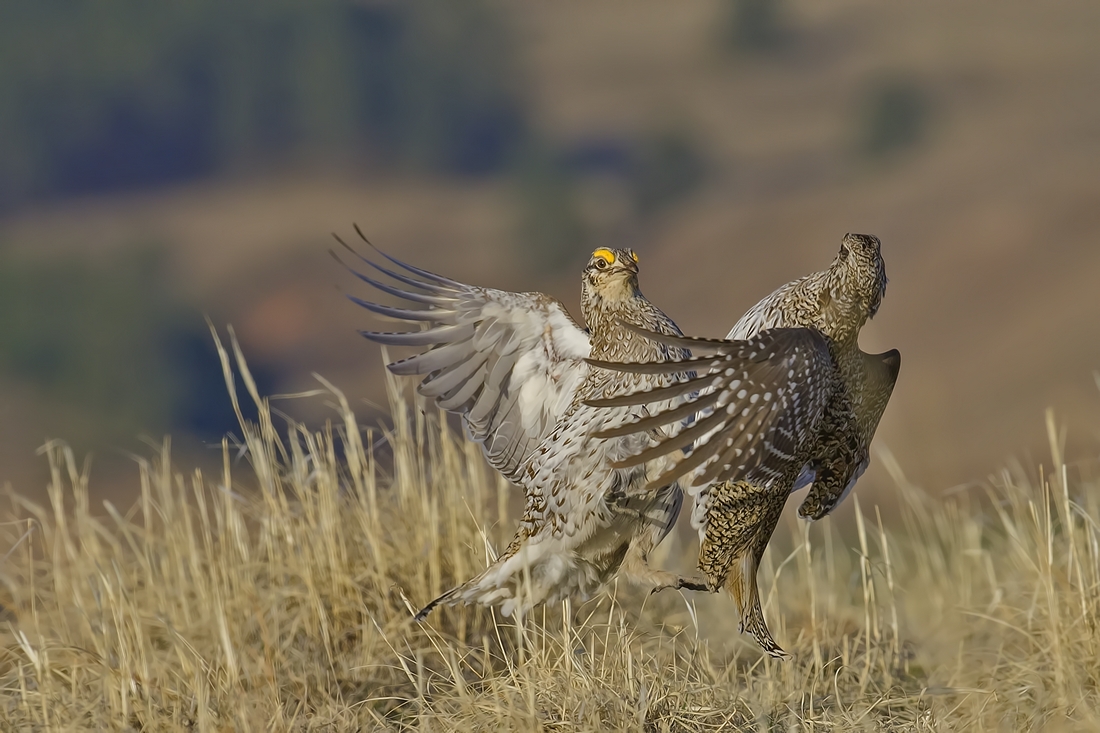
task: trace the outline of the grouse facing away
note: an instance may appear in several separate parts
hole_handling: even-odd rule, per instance
[[[361,257],[368,265],[407,287],[408,291],[357,272],[359,278],[379,290],[422,306],[408,310],[351,298],[377,314],[429,326],[425,329],[403,333],[362,332],[367,339],[383,344],[427,348],[420,353],[387,366],[396,375],[425,375],[417,390],[445,410],[461,415],[469,438],[480,444],[489,463],[525,491],[524,515],[511,545],[483,573],[431,601],[416,617],[421,620],[437,605],[471,604],[499,605],[503,614],[524,613],[534,605],[570,597],[587,598],[621,569],[628,578],[651,586],[706,587],[649,567],[647,554],[668,534],[678,515],[684,495],[677,481],[655,482],[671,461],[664,457],[618,469],[612,464],[655,445],[665,430],[601,440],[590,435],[651,414],[643,404],[607,409],[588,406],[585,401],[667,386],[687,377],[680,366],[658,375],[622,374],[589,366],[587,358],[638,363],[690,359],[690,353],[680,346],[655,342],[629,329],[627,325],[663,336],[682,336],[675,324],[639,291],[637,257],[631,250],[597,248],[582,275],[582,313],[588,329],[577,324],[559,301],[538,292],[520,293],[470,286],[384,256],[398,268],[393,270]],[[672,408],[678,398],[666,397],[651,409]]]
[[[663,484],[691,475],[689,491],[694,497],[692,522],[701,535],[699,566],[711,591],[727,586],[738,604],[742,631],[748,631],[772,657],[784,654],[772,637],[762,614],[757,586],[757,568],[790,493],[813,484],[798,513],[811,521],[827,515],[845,498],[869,464],[869,446],[901,368],[898,350],[868,355],[857,346],[860,329],[878,310],[888,284],[879,239],[871,235],[847,234],[831,267],[784,285],[748,311],[723,340],[692,339],[653,333],[644,334],[664,346],[712,352],[680,363],[621,364],[605,359],[590,362],[601,368],[656,377],[692,370],[699,375],[680,379],[673,385],[590,402],[593,406],[613,408],[657,402],[696,387],[690,401],[599,434],[614,438],[688,422],[651,446],[616,464],[630,467],[690,449],[689,455],[678,455],[654,483]]]

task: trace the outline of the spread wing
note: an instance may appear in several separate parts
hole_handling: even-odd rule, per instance
[[[588,335],[571,317],[559,301],[539,293],[518,293],[470,286],[412,266],[379,252],[398,268],[390,269],[358,255],[365,264],[409,289],[402,289],[349,268],[357,277],[378,290],[421,306],[412,308],[396,308],[349,296],[354,302],[377,314],[427,326],[421,330],[405,332],[361,331],[365,337],[378,343],[427,349],[387,366],[396,375],[425,375],[417,391],[433,399],[440,408],[461,415],[471,439],[481,444],[488,462],[515,483],[522,483],[521,469],[526,460],[569,407],[577,389],[591,369],[584,361],[591,349]]]
[[[695,415],[695,421],[651,447],[622,461],[623,466],[642,463],[677,450],[690,449],[691,453],[673,462],[651,485],[663,485],[694,472],[692,484],[750,478],[764,481],[777,478],[789,469],[803,442],[812,439],[834,387],[835,371],[826,340],[817,330],[801,328],[764,330],[749,340],[733,341],[676,337],[642,331],[645,336],[659,342],[713,354],[679,361],[641,364],[625,364],[588,360],[593,366],[632,373],[673,374],[694,368],[698,375],[667,386],[587,403],[595,406],[606,407],[652,403],[680,395],[691,395],[686,402],[596,436],[612,437],[668,425]]]

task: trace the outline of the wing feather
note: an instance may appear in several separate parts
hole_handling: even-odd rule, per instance
[[[484,379],[485,369],[483,362],[475,372],[450,391],[442,394],[437,402],[442,409],[450,411],[457,411],[466,407],[468,402],[476,395],[481,388]]]
[[[394,271],[378,264],[364,257],[364,261],[376,270],[403,284],[433,293],[444,295],[459,292],[461,288],[456,288],[450,285],[442,285],[436,282],[425,282]]]
[[[480,443],[489,462],[511,480],[523,483],[521,467],[572,402],[575,392],[591,368],[584,360],[591,352],[588,335],[569,315],[561,303],[540,293],[520,293],[470,286],[405,263],[374,248],[395,267],[382,266],[348,248],[363,262],[407,289],[387,283],[348,267],[362,281],[384,293],[424,307],[391,307],[351,296],[352,301],[375,314],[428,326],[420,330],[392,333],[362,330],[362,336],[379,343],[423,349],[419,353],[387,365],[397,375],[426,375],[418,388],[422,395],[434,398],[440,408],[462,415],[469,437]]]
[[[592,407],[605,407],[632,406],[637,404],[637,395],[645,395],[648,401],[656,403],[675,399],[716,385],[716,379],[708,375],[698,378],[693,378],[675,382],[669,386],[645,389],[641,391],[608,398],[589,399],[584,402]],[[589,359],[589,363],[594,366],[615,370],[614,366],[602,367],[606,362]]]
[[[469,344],[465,342],[457,342],[435,347],[431,350],[418,355],[397,361],[387,365],[391,372],[398,375],[405,376],[431,373],[464,360],[470,352]],[[369,332],[364,332],[364,336],[370,339]]]
[[[349,295],[349,300],[364,308],[380,315],[402,320],[419,321],[430,321],[447,314],[440,309],[434,314],[427,310],[405,309],[390,307],[368,301]]]
[[[614,438],[662,427],[693,415],[710,407],[721,398],[721,393],[715,391],[709,394],[701,395],[697,399],[683,402],[678,405],[649,416],[612,428],[595,433],[593,437],[602,438]],[[586,403],[599,407],[604,407],[606,401],[600,400],[593,400]]]
[[[397,266],[422,278],[439,284],[452,286],[458,289],[467,287],[459,282],[420,268],[404,262],[392,256],[375,246],[370,241],[356,224],[354,228],[362,240],[370,246],[381,256]],[[334,235],[336,240],[357,258],[366,263],[374,265],[369,259],[364,257],[338,237]]]
[[[434,372],[421,382],[419,389],[420,393],[426,396],[447,396],[463,384],[473,375],[484,367],[486,359],[486,354],[474,351],[466,360],[457,363],[445,371]],[[480,381],[484,381],[483,374]]]
[[[654,364],[621,364],[590,362],[597,366],[633,373],[674,373],[690,366],[700,373],[694,380],[701,392],[688,401],[699,409],[699,419],[651,447],[621,461],[622,466],[635,465],[689,446],[692,453],[677,460],[649,485],[658,486],[698,470],[692,477],[692,484],[777,475],[796,454],[801,440],[810,435],[820,421],[834,386],[834,368],[827,341],[817,330],[802,328],[778,328],[760,332],[751,339],[738,341],[699,339],[645,333],[649,339],[675,346],[715,352],[713,356]],[[685,417],[684,407],[678,406],[630,423],[634,431],[650,429],[660,424],[672,425]],[[608,399],[616,404],[644,404],[653,400],[652,391],[639,390],[628,397]]]
[[[360,331],[362,335],[373,341],[387,345],[410,346],[423,346],[470,341],[475,336],[475,328],[470,324],[458,324],[456,325],[443,326],[415,332],[374,332]]]
[[[433,295],[429,295],[402,290],[393,286],[383,283],[355,270],[350,270],[356,277],[381,291],[391,295],[415,302],[428,305],[443,306],[453,302],[453,299],[443,296]]]

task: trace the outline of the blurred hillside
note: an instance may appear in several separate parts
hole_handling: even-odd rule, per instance
[[[184,9],[113,0],[107,3],[5,3],[0,30],[0,478],[33,492],[40,467],[32,453],[45,437],[65,437],[109,464],[139,446],[137,435],[186,434],[197,447],[232,427],[202,316],[235,324],[264,388],[274,393],[308,390],[317,371],[364,400],[380,400],[381,357],[353,332],[372,321],[341,295],[358,287],[326,254],[331,230],[349,238],[356,221],[375,243],[408,260],[471,283],[552,292],[576,312],[578,271],[592,246],[624,243],[642,252],[642,287],[691,334],[721,336],[744,310],[781,283],[828,263],[845,231],[880,235],[892,283],[879,316],[863,333],[865,350],[901,349],[905,366],[878,436],[914,481],[936,491],[983,476],[1014,455],[1047,455],[1043,413],[1049,405],[1068,426],[1071,456],[1095,456],[1100,334],[1097,312],[1100,134],[1100,6],[1082,1],[1037,6],[1019,0],[906,4],[749,0],[702,2],[534,2],[192,3]],[[277,406],[310,420],[322,415],[315,405],[279,402]],[[883,486],[880,461],[860,490]]]
[[[521,135],[520,109],[508,65],[510,39],[494,13],[480,3],[419,0],[408,2],[343,3],[335,0],[307,3],[240,0],[152,6],[135,0],[7,4],[0,33],[0,115],[5,139],[0,147],[0,205],[15,206],[28,200],[134,188],[208,177],[237,170],[268,170],[287,165],[347,164],[356,168],[401,165],[463,173],[484,173],[500,168]]]

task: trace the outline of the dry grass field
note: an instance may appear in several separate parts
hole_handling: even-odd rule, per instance
[[[420,625],[411,612],[458,578],[469,576],[509,539],[516,495],[485,468],[478,451],[425,406],[408,402],[391,382],[392,429],[363,432],[342,393],[326,382],[312,398],[332,405],[332,425],[316,433],[286,421],[255,389],[235,341],[221,355],[243,431],[240,444],[225,443],[221,475],[206,475],[172,463],[168,444],[139,465],[142,491],[135,507],[89,506],[86,471],[62,443],[43,448],[52,472],[48,507],[9,494],[14,519],[1,526],[0,730],[496,730],[591,731],[812,730],[1096,730],[1100,724],[1100,524],[1096,466],[1065,466],[1058,427],[1049,423],[1053,469],[1010,469],[980,490],[934,499],[908,484],[889,454],[876,456],[895,478],[901,516],[884,524],[877,507],[859,503],[851,537],[827,520],[782,528],[761,572],[767,615],[790,660],[770,660],[737,634],[731,598],[668,593],[646,598],[639,590],[620,586],[582,605],[541,608],[519,623],[481,610],[443,609]],[[687,568],[692,548],[679,548],[664,562]]]

